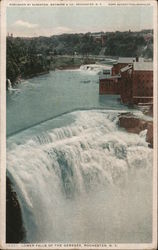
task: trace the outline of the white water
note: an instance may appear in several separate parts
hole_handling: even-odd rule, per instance
[[[80,70],[86,73],[86,74],[88,73],[95,74],[99,74],[103,72],[104,69],[109,70],[110,73],[111,71],[112,66],[107,65],[95,64],[89,64],[87,65],[82,65],[80,66]]]
[[[8,90],[12,90],[12,84],[10,80],[11,79],[7,79],[8,83]]]
[[[152,149],[149,148],[145,140],[145,132],[140,135],[130,134],[122,130],[117,127],[117,112],[98,111],[79,111],[71,113],[74,117],[75,121],[69,125],[42,132],[37,136],[31,137],[19,144],[12,140],[7,154],[8,174],[13,182],[21,205],[24,225],[27,232],[25,240],[31,242],[95,242],[140,243],[151,242],[152,212]]]

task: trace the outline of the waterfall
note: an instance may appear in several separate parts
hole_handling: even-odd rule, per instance
[[[20,144],[15,141],[12,147],[8,148],[7,159],[7,170],[16,191],[21,207],[26,235],[26,242],[114,242],[127,243],[125,242],[137,243],[151,240],[151,220],[152,209],[151,204],[152,194],[151,182],[152,170],[152,149],[149,149],[144,136],[135,134],[129,134],[125,131],[118,128],[117,123],[118,120],[116,112],[109,112],[97,111],[80,111],[74,112],[75,120],[72,124],[60,128],[50,129],[28,139]]]
[[[12,84],[9,78],[8,80],[7,78],[8,90],[12,90]]]
[[[87,73],[95,74],[99,74],[103,73],[104,70],[108,70],[110,75],[111,71],[111,69],[112,67],[108,65],[94,64],[87,64],[85,65],[81,65],[80,68],[81,71]]]

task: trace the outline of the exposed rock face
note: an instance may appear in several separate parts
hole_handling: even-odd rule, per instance
[[[146,115],[153,117],[153,103],[149,103],[145,105],[144,103],[144,105],[142,104],[140,105],[141,104],[135,105],[135,108],[140,110]]]
[[[8,177],[7,176],[6,185],[6,243],[18,243],[23,240],[25,235],[25,231],[23,227],[22,217],[21,212],[20,206],[18,201],[17,196],[12,187],[12,185]]]
[[[124,115],[120,115],[119,119],[119,123],[120,127],[121,127],[125,128],[128,132],[140,134],[139,133],[142,131],[146,129],[147,129],[146,141],[148,142],[150,147],[153,147],[153,122],[151,121],[149,121],[138,118],[131,114],[122,114]]]

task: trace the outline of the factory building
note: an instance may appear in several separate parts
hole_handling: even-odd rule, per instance
[[[141,58],[142,59],[134,58],[119,58],[118,62],[114,64],[112,69],[112,73],[108,78],[104,76],[104,74],[100,76],[99,83],[99,93],[100,95],[111,94],[119,94],[123,103],[131,104],[135,104],[144,103],[151,104],[153,100],[153,63],[151,62],[146,62]]]

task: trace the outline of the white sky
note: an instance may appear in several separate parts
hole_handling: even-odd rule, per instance
[[[144,29],[153,29],[153,6],[130,6],[122,7],[124,6],[114,7],[109,6],[95,7],[29,7],[7,7],[7,32],[11,33],[15,36],[24,36],[28,37],[37,36],[49,36],[57,34],[68,33],[72,33],[106,31],[123,31],[131,29],[131,31],[138,31]]]

